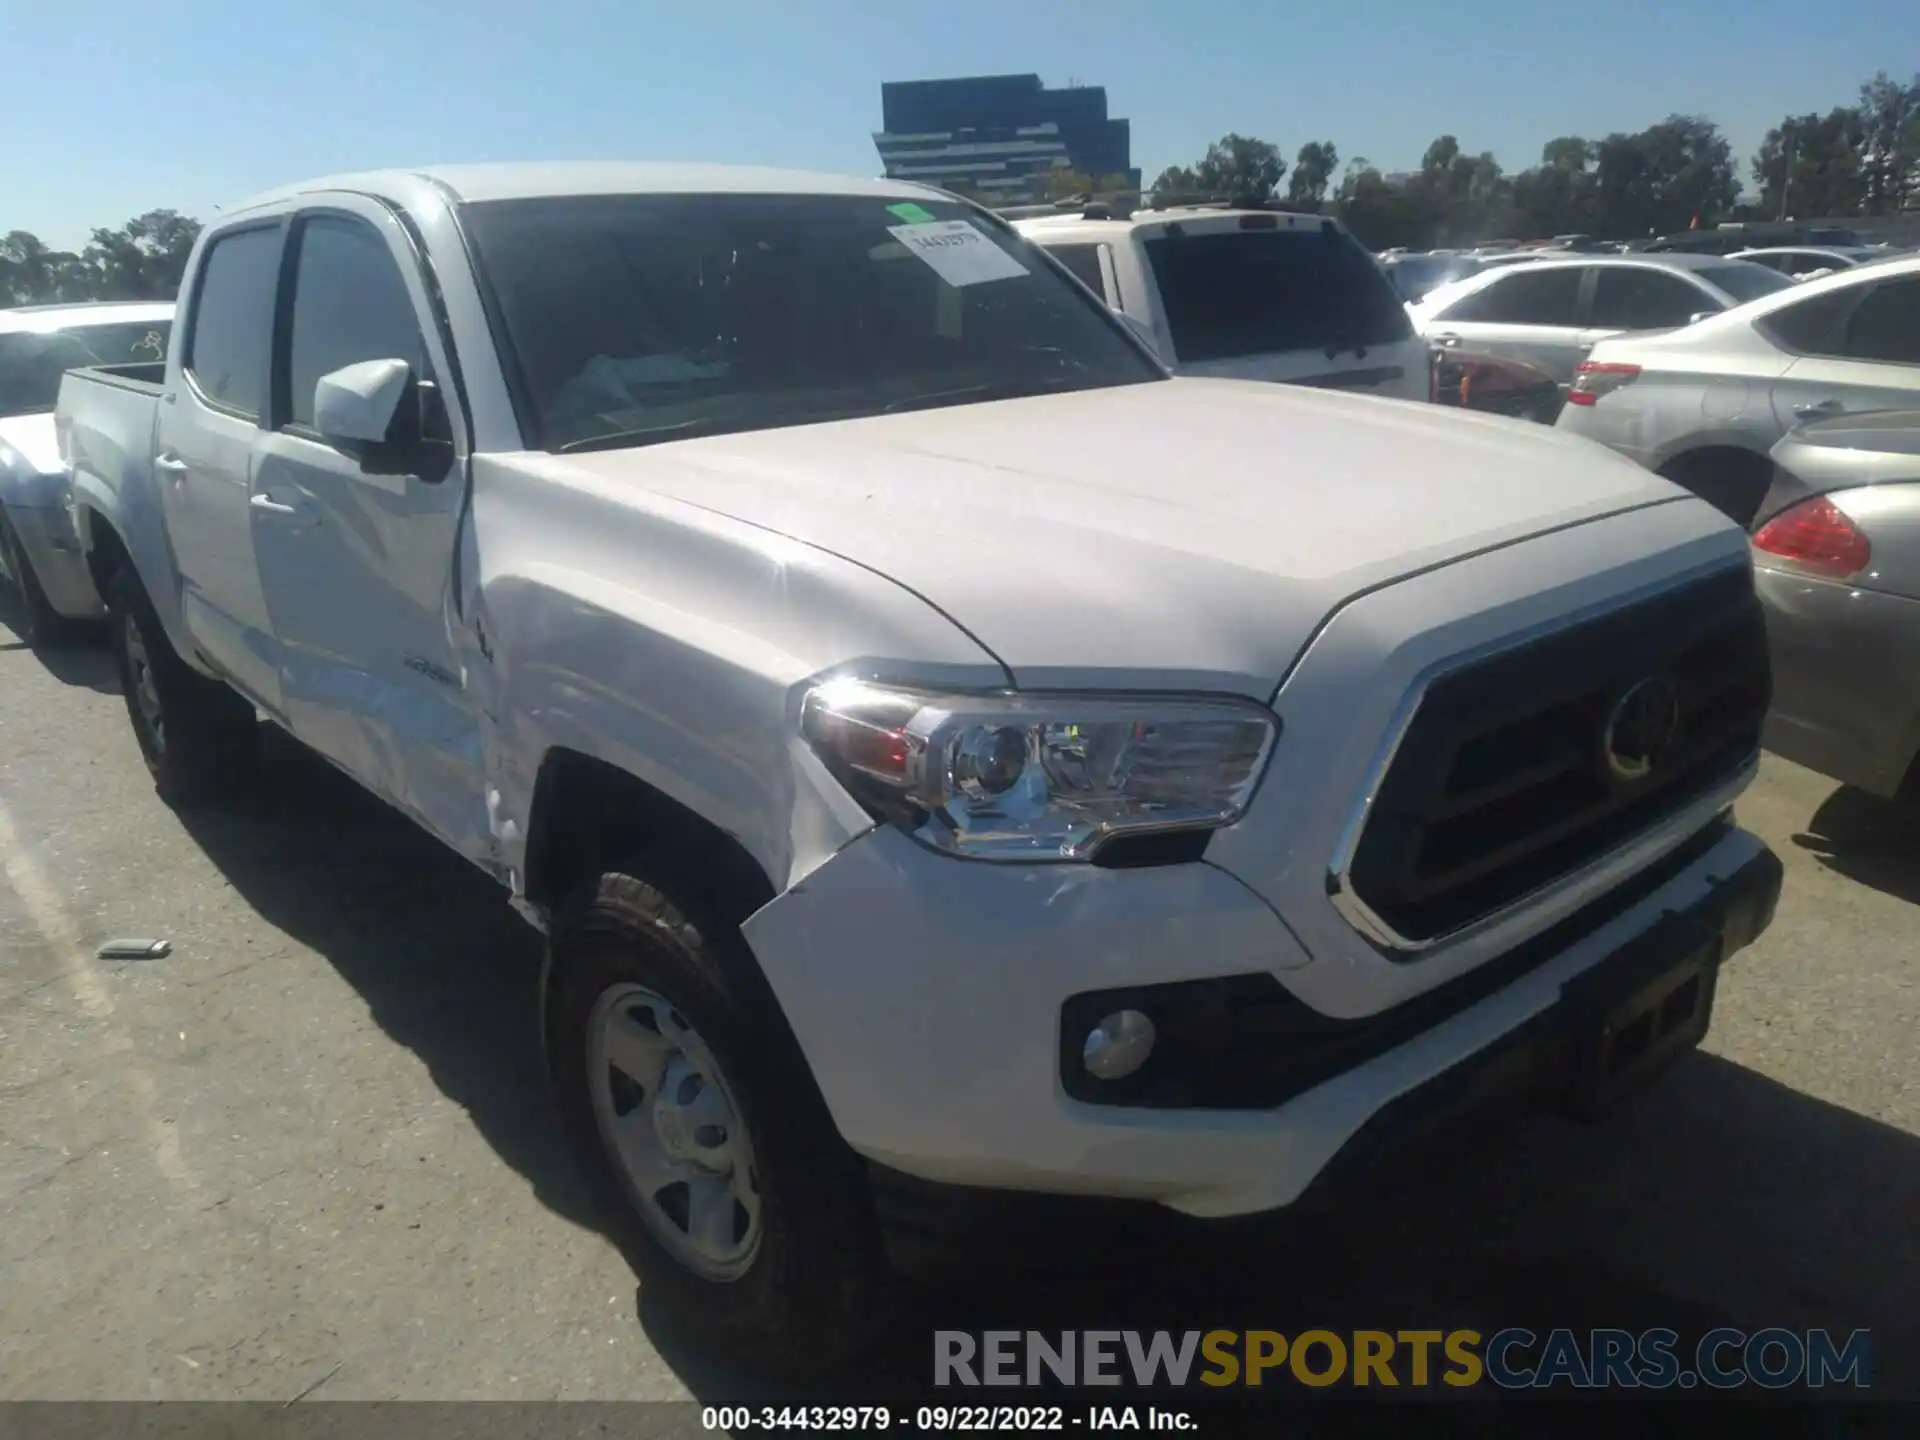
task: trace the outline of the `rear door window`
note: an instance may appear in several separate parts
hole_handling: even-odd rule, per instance
[[[1411,339],[1413,332],[1401,298],[1369,254],[1341,229],[1263,229],[1167,234],[1144,242],[1177,358],[1189,363],[1330,347],[1383,345]]]
[[[281,249],[281,231],[278,226],[241,230],[213,240],[202,262],[195,309],[183,364],[198,390],[211,402],[246,418],[257,419],[263,408],[267,386],[273,308]]]
[[[1626,266],[1599,267],[1589,323],[1598,328],[1626,330],[1654,329],[1685,326],[1694,313],[1723,308],[1712,296],[1676,276],[1655,269]]]
[[[1489,284],[1456,302],[1436,318],[1454,321],[1564,327],[1574,327],[1583,269],[1573,266],[1542,269],[1531,267],[1512,269]]]

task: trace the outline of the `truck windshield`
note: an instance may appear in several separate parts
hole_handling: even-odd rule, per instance
[[[462,219],[508,351],[532,445],[547,450],[602,448],[1160,379],[1164,375],[1096,302],[1010,230],[963,204],[882,196],[705,193],[551,198],[469,203]]]
[[[62,376],[70,369],[97,365],[165,361],[170,321],[81,325],[55,329],[0,333],[0,418],[54,411]]]

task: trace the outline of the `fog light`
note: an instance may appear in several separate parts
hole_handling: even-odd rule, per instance
[[[1150,1057],[1156,1038],[1154,1023],[1145,1013],[1130,1008],[1109,1014],[1088,1034],[1083,1046],[1083,1061],[1088,1072],[1101,1080],[1119,1080],[1138,1071]]]

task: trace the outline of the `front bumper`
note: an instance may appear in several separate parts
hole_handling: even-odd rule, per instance
[[[1898,793],[1920,749],[1920,602],[1756,565],[1755,584],[1765,608],[1774,677],[1774,698],[1763,736],[1765,747],[1804,766],[1887,798]]]
[[[40,585],[54,611],[65,618],[79,620],[101,618],[106,610],[93,582],[77,532],[64,505],[41,506],[8,506],[7,517],[13,526]]]
[[[1338,956],[1312,962],[1273,910],[1242,883],[1207,863],[1127,871],[1060,866],[998,866],[939,857],[886,827],[864,836],[749,920],[744,929],[847,1142],[874,1161],[928,1180],[998,1188],[1151,1199],[1193,1215],[1225,1216],[1290,1204],[1340,1155],[1462,1085],[1462,1076],[1512,1075],[1515,1044],[1537,1059],[1537,1040],[1579,1008],[1574,997],[1611,971],[1644,966],[1680,923],[1715,936],[1715,966],[1766,927],[1779,886],[1779,864],[1759,840],[1723,821],[1643,877],[1570,917],[1517,961],[1496,959],[1405,1006],[1346,1022],[1336,1064],[1314,1048],[1317,1066],[1238,1108],[1162,1103],[1102,1104],[1072,1097],[1063,1076],[1078,1049],[1062,1018],[1084,993],[1259,976],[1291,992],[1290,972],[1342,962]],[[1259,1041],[1238,1036],[1250,1067],[1260,1069]]]

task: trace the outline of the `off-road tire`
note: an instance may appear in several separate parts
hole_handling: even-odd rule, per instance
[[[172,807],[185,808],[231,796],[254,773],[258,758],[258,725],[253,707],[228,687],[191,669],[179,658],[134,571],[124,566],[110,580],[107,599],[114,656],[130,720],[145,763],[161,798]],[[143,709],[135,658],[136,638],[157,700],[162,724],[156,727]]]
[[[747,1368],[784,1377],[824,1374],[863,1348],[883,1322],[894,1287],[884,1259],[865,1164],[840,1137],[802,1053],[738,930],[739,913],[687,864],[638,859],[618,865],[584,886],[559,908],[551,928],[551,975],[545,1013],[548,1064],[563,1122],[601,1200],[613,1234],[649,1290],[672,1311],[676,1323]],[[763,1229],[758,1250],[739,1278],[715,1281],[680,1265],[643,1222],[596,1122],[589,1082],[590,1025],[600,996],[625,983],[642,985],[677,1009],[698,1033],[724,1074],[751,1141]]]

